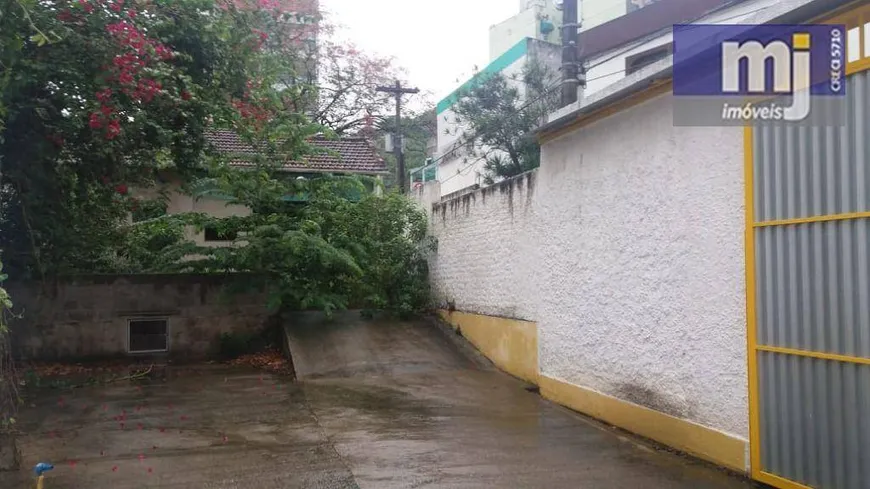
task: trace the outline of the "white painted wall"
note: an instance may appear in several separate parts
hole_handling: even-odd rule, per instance
[[[484,168],[484,160],[473,156],[453,158],[442,161],[437,168],[437,178],[441,185],[442,196],[447,196],[474,186],[483,184]]]
[[[530,259],[535,247],[536,225],[532,200],[535,192],[535,174],[531,173],[455,199],[438,205],[432,212],[430,218],[432,232],[438,239],[438,252],[431,262],[432,280],[436,300],[443,305],[454,301],[458,310],[481,314],[531,320],[535,318],[535,301],[538,295],[535,289],[535,261]],[[431,208],[432,200],[423,200],[423,205]]]
[[[651,407],[748,439],[745,294],[743,147],[742,128],[686,128],[672,126],[672,96],[665,96],[544,145],[536,198],[541,259],[538,270],[540,368],[542,374]]]
[[[673,42],[673,34],[671,29],[667,29],[659,35],[652,38],[640,40],[590,58],[587,62],[587,87],[584,94],[589,95],[601,90],[625,77],[626,59],[630,57],[653,49],[660,46]],[[713,13],[698,21],[703,24],[736,24],[745,23],[768,8],[784,3],[779,0],[749,0]],[[612,3],[612,0],[592,0],[583,2],[595,5],[599,3]],[[584,29],[593,28],[584,21]],[[610,8],[602,5],[601,9]],[[623,8],[626,2],[622,2]]]
[[[491,27],[490,30],[490,62],[492,62],[523,39],[528,38],[536,38],[538,31],[537,9],[528,9],[522,11],[515,16]]]
[[[532,38],[558,44],[562,41],[560,31],[562,23],[562,12],[556,9],[553,0],[521,0],[519,13],[512,17],[490,27],[490,62],[496,59],[524,38]],[[540,22],[545,19],[553,23],[554,29],[550,34],[544,34],[540,28]]]
[[[747,399],[742,129],[738,128],[685,128],[672,126],[672,99],[668,94],[545,144],[534,184],[508,192],[496,187],[447,202],[430,217],[440,247],[432,263],[433,283],[440,301],[454,301],[458,310],[538,321],[541,374],[643,405],[743,438],[748,438]]]
[[[168,196],[167,209],[167,214],[172,215],[195,212],[205,214],[219,218],[224,218],[234,216],[247,216],[251,214],[251,210],[245,206],[229,205],[227,201],[214,198],[207,198],[195,199],[181,190],[182,182],[178,177],[167,177],[166,181],[159,188],[143,189],[135,189],[134,193],[137,197],[145,199],[155,199],[163,192]],[[198,245],[203,246],[223,247],[229,244],[224,242],[206,242],[204,232],[198,232],[190,226],[187,230],[187,238],[193,241]]]
[[[627,13],[627,5],[626,0],[580,0],[580,4],[582,23],[582,29],[587,30],[610,21]]]

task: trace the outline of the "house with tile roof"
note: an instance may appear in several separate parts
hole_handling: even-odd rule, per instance
[[[313,151],[297,161],[289,159],[281,165],[281,170],[291,174],[298,178],[308,178],[323,174],[368,176],[379,180],[385,175],[389,173],[385,161],[380,155],[378,150],[370,140],[362,137],[345,137],[338,139],[330,139],[323,136],[315,136],[307,140]],[[247,207],[231,204],[228,199],[213,195],[195,197],[182,190],[183,181],[177,175],[163,175],[161,187],[139,194],[143,196],[163,194],[167,196],[167,214],[177,214],[193,212],[206,214],[219,218],[250,215],[250,211]],[[216,130],[207,134],[206,138],[214,149],[229,156],[231,165],[244,168],[252,166],[251,157],[257,154],[256,148],[245,141],[235,132],[226,130]],[[218,246],[224,245],[228,242],[216,234],[207,231],[189,236],[199,245]],[[380,186],[374,185],[371,190],[380,192]]]
[[[385,162],[372,142],[364,137],[343,137],[339,139],[330,139],[323,136],[316,136],[307,140],[313,152],[298,161],[288,161],[283,164],[283,171],[309,174],[324,173],[365,175],[378,177],[388,173]],[[244,141],[237,133],[227,130],[216,130],[205,135],[213,148],[231,157],[238,155],[239,159],[231,163],[237,166],[245,166],[251,164],[249,159],[257,154],[256,148]]]

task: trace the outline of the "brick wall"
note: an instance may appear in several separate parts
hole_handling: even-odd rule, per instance
[[[259,332],[269,319],[265,297],[255,294],[232,294],[227,291],[225,281],[220,277],[189,275],[139,275],[81,277],[51,284],[33,283],[6,283],[15,304],[15,313],[22,315],[12,323],[14,347],[18,355],[32,359],[70,359],[127,355],[127,321],[132,318],[169,318],[168,327],[170,355],[187,359],[205,358],[215,351],[220,333]]]

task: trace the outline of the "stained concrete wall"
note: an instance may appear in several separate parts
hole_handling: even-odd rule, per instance
[[[17,354],[29,359],[70,359],[126,355],[128,318],[168,317],[170,355],[187,359],[205,358],[216,351],[218,337],[223,333],[257,333],[266,325],[269,317],[264,296],[257,294],[232,294],[227,291],[225,281],[220,277],[189,275],[142,275],[138,276],[100,276],[76,278],[57,283],[9,283],[5,284],[15,303],[15,312],[22,316],[12,322],[13,340]]]
[[[535,310],[536,291],[534,282],[535,262],[531,257],[536,253],[535,226],[532,204],[536,186],[536,174],[532,172],[496,185],[432,206],[430,220],[433,234],[438,240],[438,253],[433,257],[431,265],[434,294],[441,307],[455,306],[457,310],[486,315],[532,320],[536,317]]]
[[[722,433],[739,442],[729,450],[727,466],[741,467],[743,440],[748,439],[742,129],[736,128],[681,128],[672,126],[672,97],[663,96],[566,135],[543,146],[541,168],[528,176],[434,206],[430,224],[440,246],[431,264],[434,287],[440,303],[458,311],[536,321],[540,376],[560,386],[577,386],[585,390],[576,396],[603,396],[656,411]],[[666,443],[698,453],[705,448],[666,439]]]

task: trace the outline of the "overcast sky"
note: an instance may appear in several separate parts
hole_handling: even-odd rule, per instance
[[[408,69],[408,82],[433,94],[430,98],[433,104],[450,93],[469,77],[474,66],[485,67],[489,60],[489,28],[519,12],[519,1],[511,0],[321,0],[321,4],[332,22],[342,25],[343,37],[353,41],[362,49],[383,55],[396,57],[398,65]]]

